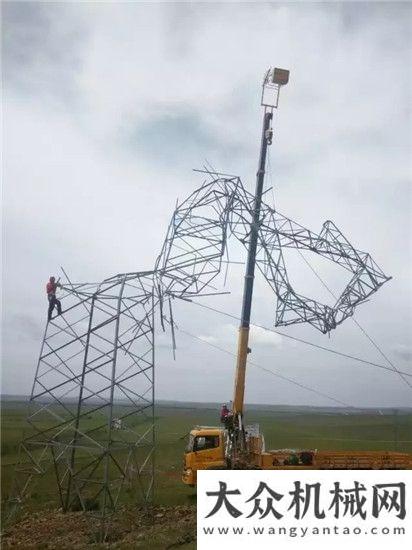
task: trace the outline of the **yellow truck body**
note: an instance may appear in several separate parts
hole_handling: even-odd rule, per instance
[[[412,455],[407,453],[388,451],[335,451],[282,449],[267,451],[263,450],[263,441],[262,436],[248,438],[248,468],[269,470],[303,469],[412,469]],[[184,457],[184,463],[182,479],[185,484],[195,486],[197,482],[197,474],[198,470],[217,469],[229,469],[226,453],[226,446],[228,439],[226,430],[218,427],[197,427],[191,431],[188,445]]]

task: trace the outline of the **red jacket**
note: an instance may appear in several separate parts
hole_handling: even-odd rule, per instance
[[[222,420],[226,418],[230,413],[230,410],[226,407],[222,407],[220,414],[220,416]]]
[[[55,294],[57,287],[57,283],[53,283],[49,281],[46,286],[46,291],[47,295],[50,295]]]

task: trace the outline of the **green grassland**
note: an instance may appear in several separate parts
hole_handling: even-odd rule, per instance
[[[261,431],[265,434],[266,449],[283,448],[304,448],[350,450],[394,450],[412,452],[412,413],[404,410],[395,415],[391,410],[380,414],[376,411],[357,413],[342,412],[338,409],[320,410],[309,408],[251,407],[246,412],[248,423],[259,423]],[[200,406],[180,404],[168,405],[161,404],[156,407],[156,443],[155,466],[156,477],[155,500],[158,504],[167,505],[187,504],[195,501],[195,491],[183,485],[180,480],[182,461],[188,431],[195,425],[218,425],[218,406]],[[2,407],[1,457],[2,465],[2,498],[7,498],[10,493],[14,467],[18,457],[19,443],[24,436],[30,433],[26,422],[27,406],[22,402],[5,401]],[[44,506],[58,507],[53,471],[49,471],[39,483],[33,494],[30,506],[34,509]],[[133,502],[133,494],[125,493],[125,502]],[[90,427],[97,420],[90,414]]]
[[[155,409],[156,437],[155,468],[155,502],[158,519],[156,525],[136,526],[132,527],[137,496],[133,488],[126,485],[120,503],[124,508],[117,526],[122,531],[121,542],[115,548],[166,548],[165,541],[175,541],[171,547],[194,549],[196,489],[185,486],[181,481],[183,456],[189,430],[196,425],[218,425],[218,405],[170,403],[161,403]],[[246,413],[247,423],[258,423],[264,435],[267,449],[283,448],[353,450],[394,450],[412,453],[412,410],[390,411],[348,411],[337,409],[319,409],[307,407],[261,406],[248,406]],[[54,469],[50,467],[33,485],[30,499],[24,503],[20,516],[23,520],[16,527],[18,542],[11,543],[21,545],[31,541],[33,534],[33,524],[41,526],[44,532],[38,533],[38,539],[43,540],[54,537],[50,546],[33,543],[34,548],[61,547],[60,535],[65,541],[74,528],[69,526],[83,520],[75,513],[63,515],[58,510],[60,506]],[[2,404],[1,457],[2,506],[12,493],[14,468],[19,456],[19,442],[31,433],[26,421],[28,406],[22,401],[5,400]],[[101,422],[101,416],[93,412],[85,416],[83,428],[96,428]],[[136,419],[136,429],[143,430],[150,425],[150,420]],[[89,536],[88,526],[83,531],[83,540]],[[48,420],[40,416],[36,418],[39,424]],[[147,537],[139,546],[139,537]],[[121,414],[121,405],[117,405],[117,413]],[[127,544],[127,536],[134,542]],[[99,432],[93,434],[98,438]]]

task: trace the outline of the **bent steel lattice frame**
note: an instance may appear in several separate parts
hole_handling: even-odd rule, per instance
[[[325,222],[320,233],[316,234],[278,212],[263,202],[258,231],[258,244],[257,265],[277,296],[277,304],[275,322],[276,326],[308,322],[323,333],[328,333],[353,314],[355,307],[363,302],[390,278],[384,274],[368,253],[356,250],[330,220]],[[223,257],[227,250],[227,241],[232,233],[246,246],[248,241],[254,201],[253,195],[246,191],[238,177],[209,173],[212,181],[205,183],[189,196],[174,212],[164,244],[155,268],[159,293],[173,295],[183,298],[201,294],[207,289],[211,292],[218,292],[216,288],[211,286],[211,282],[221,271]],[[352,274],[351,279],[332,307],[299,294],[290,285],[282,249],[293,248],[310,251],[339,265]]]
[[[366,300],[386,282],[390,280],[375,263],[369,254],[355,249],[333,223],[329,220],[324,223],[321,231],[318,235],[279,213],[265,204],[262,210],[262,216],[259,233],[259,242],[262,252],[257,262],[261,271],[277,295],[276,326],[307,322],[323,333],[328,333],[353,314],[355,307]],[[296,293],[290,284],[282,251],[283,248],[294,248],[310,251],[341,266],[352,274],[351,279],[333,306],[331,307]]]
[[[211,181],[204,183],[181,204],[177,206],[173,214],[161,252],[157,260],[155,269],[160,295],[172,295],[183,298],[208,294],[216,292],[216,288],[211,283],[221,271],[223,258],[227,250],[227,240],[235,225],[235,220],[240,216],[245,204],[243,189],[240,179],[236,176],[216,176],[209,172]]]
[[[149,502],[153,493],[154,419],[154,322],[156,309],[160,310],[160,321],[174,327],[170,297],[186,298],[218,293],[219,289],[212,284],[222,269],[223,258],[228,252],[228,239],[232,234],[247,247],[253,210],[253,195],[246,191],[238,177],[204,171],[209,179],[175,209],[164,242],[153,271],[119,274],[98,284],[72,284],[68,277],[63,286],[63,313],[47,324],[30,399],[31,412],[27,418],[33,432],[21,443],[21,458],[17,467],[17,501],[27,493],[30,480],[53,465],[56,475],[60,500],[63,510],[97,508],[102,519],[115,508],[124,487],[134,488],[136,502],[139,494],[143,502]],[[354,309],[389,279],[367,253],[356,250],[330,220],[325,223],[319,234],[315,234],[263,203],[258,232],[257,266],[277,296],[276,326],[307,322],[325,334],[353,313]],[[312,251],[340,265],[353,275],[333,308],[297,294],[290,284],[282,251],[285,247]],[[164,313],[164,300],[169,300],[169,313]]]

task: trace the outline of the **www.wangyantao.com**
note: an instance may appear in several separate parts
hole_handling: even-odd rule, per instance
[[[216,526],[202,527],[203,535],[250,535],[257,536],[262,535],[285,536],[293,538],[298,537],[303,538],[308,536],[349,535],[406,535],[406,527],[385,527],[379,526],[367,528],[338,526],[311,527],[283,527],[255,526],[247,527],[239,526],[235,527],[221,526]]]

